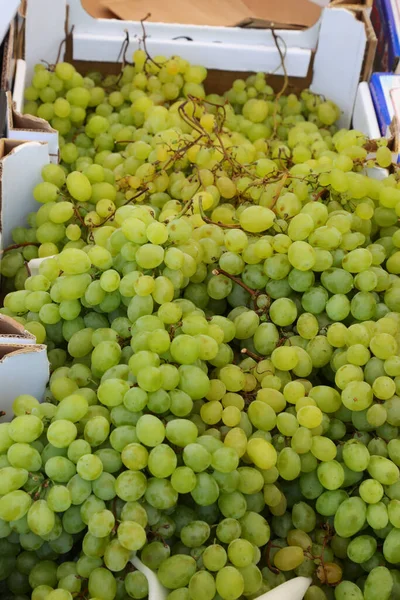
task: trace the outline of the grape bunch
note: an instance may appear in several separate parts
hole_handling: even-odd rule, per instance
[[[71,64],[38,65],[26,96],[25,112],[47,119],[60,135],[60,165],[47,164],[33,193],[39,209],[12,233],[14,244],[5,250],[0,267],[7,293],[1,312],[17,319],[47,347],[52,371],[44,403],[27,394],[14,399],[14,420],[0,423],[0,589],[3,600],[138,600],[148,598],[148,579],[129,562],[136,554],[169,591],[168,600],[253,600],[297,575],[313,578],[304,600],[395,600],[400,597],[400,233],[400,177],[385,140],[369,141],[359,132],[335,127],[339,112],[333,103],[305,91],[299,95],[275,93],[262,73],[236,80],[224,96],[205,93],[206,70],[179,58],[151,57],[139,49],[118,76],[89,73],[83,78]],[[389,168],[384,180],[368,177],[369,167]],[[33,274],[28,264],[33,258],[44,259]]]

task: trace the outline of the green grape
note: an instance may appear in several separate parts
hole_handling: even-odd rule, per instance
[[[377,542],[372,536],[362,535],[352,539],[347,549],[347,553],[349,558],[354,562],[358,563],[362,563],[368,561],[374,554],[376,550],[377,546]]]
[[[57,63],[53,72],[38,64],[26,93],[25,111],[46,119],[60,134],[60,165],[47,164],[33,190],[38,210],[27,215],[27,224],[12,231],[14,247],[4,254],[1,269],[5,287],[3,319],[14,318],[41,343],[47,343],[52,373],[44,403],[27,394],[13,400],[14,420],[0,425],[0,529],[3,578],[16,598],[32,592],[32,600],[70,600],[84,590],[81,578],[88,580],[88,596],[101,600],[147,597],[147,577],[126,567],[131,553],[136,551],[169,590],[168,600],[257,598],[296,574],[314,578],[305,599],[395,597],[400,585],[395,568],[399,563],[400,361],[397,356],[400,320],[398,205],[400,198],[394,173],[379,181],[361,172],[373,163],[367,157],[368,140],[361,132],[336,128],[339,108],[309,91],[276,96],[261,72],[236,81],[223,96],[204,92],[207,70],[178,57],[155,56],[152,62],[138,49],[119,77],[92,72],[83,78],[70,63]],[[393,157],[385,142],[377,141],[376,164],[389,168]],[[272,528],[269,568],[258,569]],[[37,271],[29,277],[24,262],[44,257]],[[76,563],[58,560],[74,548],[80,556]],[[336,535],[326,536],[325,522]],[[272,517],[263,517],[266,505]]]
[[[88,582],[89,594],[93,597],[98,597],[104,600],[111,600],[115,597],[116,589],[116,581],[113,575],[106,568],[101,567],[95,569],[90,573]]]
[[[216,589],[219,595],[225,600],[235,600],[240,597],[244,590],[244,579],[240,572],[235,567],[229,566],[225,566],[217,573],[216,580]]]
[[[347,499],[342,503],[340,505],[335,515],[334,521],[336,532],[342,537],[350,537],[359,531],[364,525],[366,517],[366,506],[362,499],[355,497]]]
[[[21,490],[14,490],[3,496],[0,500],[0,518],[7,522],[17,520],[23,517],[28,511],[32,503],[31,497],[25,492]]]
[[[49,507],[45,500],[37,500],[30,508],[27,514],[27,519],[30,530],[37,535],[42,537],[49,534],[55,525],[55,516],[53,511]]]
[[[158,574],[158,578],[163,585],[169,589],[177,589],[188,584],[191,578],[196,571],[196,564],[194,559],[188,555],[177,554],[164,560],[159,567]]]
[[[147,597],[149,588],[147,579],[145,575],[139,571],[135,571],[127,574],[124,581],[125,589],[129,596],[135,599],[139,600],[143,598]]]
[[[372,599],[376,594],[377,589],[379,589],[379,594],[382,599],[390,599],[393,585],[393,580],[389,570],[385,567],[380,566],[373,569],[369,574],[365,582],[364,593],[364,598],[368,600]]]

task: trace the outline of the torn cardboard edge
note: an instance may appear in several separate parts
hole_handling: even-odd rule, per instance
[[[34,352],[40,352],[47,349],[46,345],[42,344],[36,344],[30,345],[14,343],[0,345],[0,364],[5,362],[6,359],[15,355],[28,354]]]
[[[56,130],[52,128],[50,124],[45,120],[35,116],[20,113],[15,110],[13,101],[12,100],[11,92],[7,92],[8,104],[8,129],[14,131],[38,131],[44,133],[59,134]]]
[[[14,339],[17,341],[14,343],[27,344],[36,344],[36,337],[26,330],[22,324],[10,317],[6,315],[0,313],[0,344],[4,344],[10,342],[10,340]]]

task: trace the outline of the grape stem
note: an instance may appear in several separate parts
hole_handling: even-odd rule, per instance
[[[272,566],[270,558],[270,549],[278,546],[273,545],[271,541],[269,541],[266,548],[266,560],[269,570],[276,574],[278,574],[281,572],[276,567]]]
[[[273,200],[271,206],[271,210],[274,208],[277,201],[288,178],[288,173],[284,173],[283,177],[282,177],[278,186],[278,188],[273,198]]]
[[[244,349],[241,349],[241,353],[247,355],[256,361],[259,362],[263,360],[263,357],[251,351],[246,348],[242,348]]]
[[[327,188],[324,188],[318,192],[314,197],[314,201],[318,201],[319,199],[323,199],[324,196],[326,196],[326,192],[328,192]]]
[[[216,276],[219,275],[223,275],[237,284],[247,291],[252,298],[256,298],[259,293],[259,292],[254,290],[249,287],[240,279],[234,276],[233,276],[224,270],[220,268],[219,268],[212,270],[212,274]]]
[[[18,249],[22,247],[32,246],[36,246],[36,247],[40,246],[40,243],[34,242],[26,242],[24,243],[18,244],[14,244],[8,247],[1,251],[0,250],[0,255],[4,254],[15,249]]]
[[[143,49],[146,55],[146,62],[149,62],[148,61],[152,63],[156,66],[161,69],[161,65],[154,61],[148,52],[146,43],[147,35],[144,25],[144,22],[150,18],[151,17],[151,13],[147,13],[147,14],[144,18],[140,20],[143,35],[141,40],[143,44]]]
[[[198,200],[199,204],[199,208],[202,219],[208,224],[216,225],[222,228],[231,229],[242,229],[240,225],[238,224],[225,224],[221,222],[215,222],[206,215],[203,208],[201,196]]]
[[[122,62],[121,71],[119,75],[116,83],[118,84],[123,74],[123,71],[125,67],[128,62],[126,58],[127,49],[128,49],[130,42],[129,32],[126,28],[125,33],[125,38],[121,47],[121,49],[117,59],[117,63],[121,57],[122,58]]]
[[[275,137],[277,132],[278,124],[276,117],[278,111],[279,101],[280,98],[284,93],[289,83],[288,75],[285,63],[286,51],[286,45],[283,39],[275,33],[274,26],[275,25],[271,24],[271,33],[280,57],[280,65],[282,67],[284,74],[284,80],[283,85],[280,91],[276,94],[275,101],[274,115],[273,116],[274,124],[273,137]],[[283,42],[285,49],[283,53],[280,46],[279,41]]]

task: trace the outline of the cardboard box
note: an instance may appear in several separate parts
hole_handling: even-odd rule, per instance
[[[306,0],[289,0],[285,2],[263,2],[251,0],[253,5],[269,11],[261,14],[269,28],[210,26],[146,22],[147,44],[150,54],[179,55],[196,64],[204,64],[210,71],[210,80],[219,82],[218,91],[226,90],[235,78],[257,70],[276,74],[268,79],[279,90],[282,86],[282,69],[280,56],[270,29],[271,21],[282,23],[286,17],[286,29],[276,29],[285,52],[285,67],[290,80],[288,91],[299,91],[306,87],[335,101],[342,110],[340,125],[349,127],[359,81],[363,70],[365,51],[369,41],[369,34],[362,19],[349,10],[340,8],[323,8]],[[72,29],[70,51],[68,55],[82,71],[99,67],[105,72],[119,69],[118,56],[128,31],[130,41],[126,56],[132,55],[143,35],[140,22],[111,19],[95,19],[84,10],[79,0],[69,0],[68,31]],[[55,61],[65,35],[65,16],[61,8],[66,0],[28,0],[26,16],[25,59],[27,64],[27,81],[31,78],[34,64],[43,59],[51,63]],[[292,28],[312,23],[307,29]],[[303,12],[305,6],[309,7],[310,13]],[[250,0],[246,0],[246,6],[250,5]],[[44,21],[43,14],[49,15]]]
[[[209,69],[206,89],[221,93],[230,87],[235,78],[257,71],[270,72],[269,83],[277,90],[281,89],[283,70],[280,56],[270,29],[273,22],[280,39],[281,47],[285,52],[285,66],[289,79],[288,92],[298,92],[308,87],[313,91],[335,101],[342,110],[341,126],[350,126],[359,79],[367,79],[371,73],[376,41],[367,11],[370,0],[357,1],[348,8],[322,8],[328,0],[286,0],[282,2],[263,2],[259,0],[224,0],[211,10],[207,2],[200,3],[201,10],[192,11],[192,4],[176,0],[168,5],[168,13],[176,14],[176,5],[182,15],[184,6],[191,20],[224,19],[228,24],[241,19],[241,27],[230,27],[213,25],[146,22],[147,46],[151,54],[180,55],[197,64],[203,64]],[[139,22],[100,18],[94,18],[85,11],[80,0],[68,0],[68,21],[66,21],[67,0],[28,0],[24,13],[25,53],[21,51],[21,27],[17,30],[16,41],[17,48],[13,56],[15,71],[12,101],[8,97],[7,124],[7,136],[13,139],[37,140],[48,143],[51,162],[58,162],[58,134],[45,121],[21,115],[24,88],[31,80],[34,65],[42,60],[55,64],[58,57],[70,59],[82,73],[93,68],[100,69],[104,72],[118,72],[121,64],[117,62],[127,31],[131,41],[127,50],[128,56],[135,50],[142,35],[142,28]],[[82,0],[86,9],[103,17],[116,15],[97,0]],[[103,0],[115,6],[122,1],[118,8],[131,11],[143,0]],[[147,11],[155,1],[163,10],[165,5],[157,0],[146,0]],[[73,32],[65,45],[66,29]]]
[[[400,4],[395,0],[375,0],[371,15],[371,20],[378,40],[375,63],[375,71],[400,72],[400,67],[399,63],[400,55]]]

